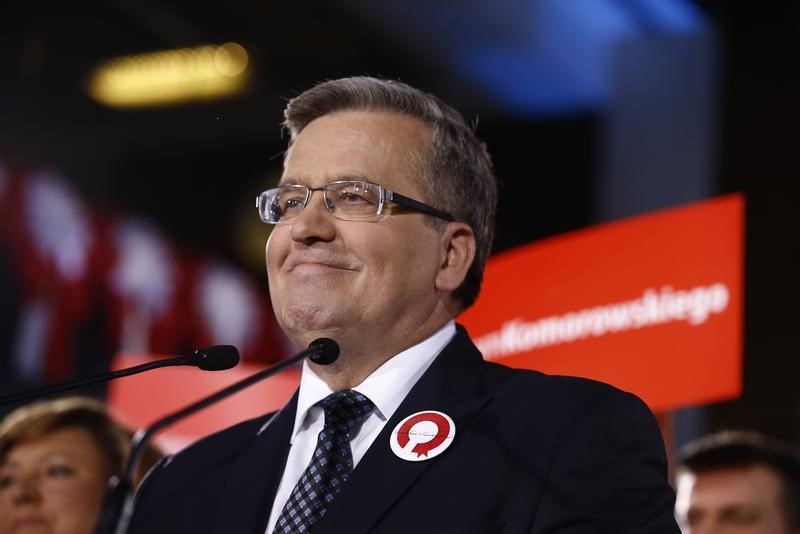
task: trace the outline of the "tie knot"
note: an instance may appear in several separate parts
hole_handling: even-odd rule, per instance
[[[325,413],[325,427],[333,427],[348,432],[355,426],[362,421],[367,414],[373,409],[373,403],[366,396],[352,389],[345,389],[331,394],[319,402]]]

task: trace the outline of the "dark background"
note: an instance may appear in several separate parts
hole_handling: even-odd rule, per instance
[[[268,228],[258,225],[252,198],[278,176],[284,142],[279,125],[286,100],[318,81],[357,73],[399,78],[436,94],[479,121],[478,131],[490,147],[502,185],[495,251],[499,251],[615,217],[598,209],[606,147],[607,112],[601,102],[515,112],[443,60],[436,43],[412,47],[400,32],[388,32],[366,5],[380,2],[270,2],[238,0],[215,5],[184,1],[125,1],[47,2],[6,3],[0,14],[0,161],[55,167],[73,184],[85,200],[111,213],[141,215],[155,222],[169,239],[199,253],[224,257],[247,271],[265,288],[262,254]],[[800,148],[797,134],[800,56],[798,9],[719,0],[685,2],[698,10],[717,45],[712,105],[713,143],[709,144],[706,196],[741,191],[747,200],[745,340],[745,381],[742,399],[680,413],[676,418],[679,440],[722,427],[754,427],[796,443],[800,437],[797,348],[799,239],[796,192]],[[234,40],[248,48],[255,74],[247,94],[231,99],[148,110],[113,110],[86,97],[83,84],[92,66],[115,55]],[[525,2],[496,2],[499,16],[486,24],[512,23]],[[466,2],[480,14],[493,3]],[[616,2],[632,9],[638,2]]]

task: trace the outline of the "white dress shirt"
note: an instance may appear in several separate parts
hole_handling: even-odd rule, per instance
[[[456,333],[454,321],[450,321],[429,338],[389,359],[358,385],[352,388],[369,398],[375,405],[358,430],[350,435],[350,443],[355,467],[413,386]],[[286,466],[272,507],[266,532],[271,533],[292,491],[310,462],[317,443],[317,438],[324,425],[324,413],[322,408],[314,405],[334,391],[310,368],[306,360],[303,367],[294,426]]]

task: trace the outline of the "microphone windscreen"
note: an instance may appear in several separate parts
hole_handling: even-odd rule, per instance
[[[217,345],[200,349],[195,352],[198,367],[203,370],[216,371],[229,369],[237,365],[239,361],[239,353],[235,346],[229,345]]]
[[[310,343],[308,350],[312,352],[309,356],[309,359],[313,362],[320,365],[327,365],[334,362],[338,358],[340,351],[338,343],[332,339],[326,338],[319,338]]]

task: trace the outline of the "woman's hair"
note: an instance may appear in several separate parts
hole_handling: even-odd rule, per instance
[[[129,450],[130,430],[117,423],[109,414],[103,402],[90,398],[76,396],[40,401],[17,408],[0,421],[0,463],[4,460],[12,449],[19,445],[36,440],[58,430],[73,428],[83,429],[89,434],[103,454],[112,474],[118,474],[123,471]],[[134,475],[135,486],[152,466],[163,455],[152,446],[144,455],[140,467]]]

